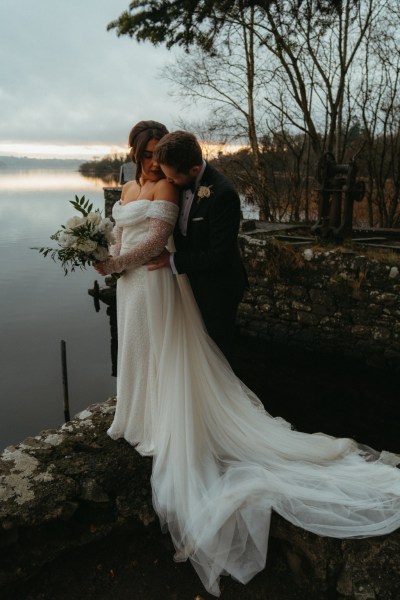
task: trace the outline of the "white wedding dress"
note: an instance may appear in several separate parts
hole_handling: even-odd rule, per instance
[[[190,559],[207,590],[218,597],[220,574],[229,574],[244,584],[265,567],[271,511],[275,511],[293,524],[320,535],[341,538],[375,536],[389,533],[400,526],[400,470],[394,467],[400,458],[387,452],[380,455],[347,439],[336,439],[323,434],[306,434],[292,430],[286,421],[269,416],[258,399],[234,374],[221,353],[207,335],[185,275],[176,277],[166,268],[151,272],[144,267],[128,268],[118,283],[118,328],[119,332],[117,410],[109,434],[114,438],[124,437],[142,454],[153,455],[152,489],[154,505],[163,527],[169,530],[176,548],[176,560]],[[122,235],[120,254],[131,252],[135,266],[135,247],[142,263],[153,253],[151,230],[163,223],[164,245],[177,217],[177,208],[169,202],[144,200],[115,206],[113,214]]]

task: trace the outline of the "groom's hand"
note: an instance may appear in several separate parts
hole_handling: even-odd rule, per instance
[[[147,265],[148,270],[151,271],[156,270],[162,268],[170,268],[170,252],[166,249],[164,249],[162,253],[159,256],[152,259],[145,264],[146,267]]]

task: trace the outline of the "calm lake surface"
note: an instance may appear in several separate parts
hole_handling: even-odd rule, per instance
[[[111,375],[110,338],[109,323],[105,305],[96,314],[92,297],[87,294],[96,279],[101,283],[103,279],[91,268],[64,276],[62,267],[29,248],[37,246],[56,246],[49,238],[71,216],[78,214],[69,203],[76,195],[89,197],[96,208],[103,210],[103,184],[101,180],[84,178],[77,172],[62,170],[12,170],[0,169],[0,324],[1,346],[0,364],[1,384],[0,415],[0,450],[46,428],[58,427],[64,422],[60,342],[65,339],[67,347],[68,379],[71,416],[95,402],[102,402],[115,393],[116,381]]]

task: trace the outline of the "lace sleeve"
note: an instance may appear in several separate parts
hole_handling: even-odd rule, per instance
[[[122,231],[122,227],[115,225],[113,232],[115,239],[115,243],[109,248],[109,252],[112,257],[118,257],[120,253],[121,247]]]
[[[149,230],[145,237],[135,246],[125,254],[110,258],[102,263],[105,274],[110,274],[116,272],[121,272],[129,268],[133,268],[142,265],[152,258],[159,255],[164,249],[173,230],[173,224],[169,223],[164,220],[152,218],[149,221]]]

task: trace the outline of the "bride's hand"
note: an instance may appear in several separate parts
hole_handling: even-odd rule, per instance
[[[109,258],[107,261],[99,261],[93,262],[93,266],[96,271],[102,276],[105,276],[109,274],[109,272],[107,268],[107,264],[105,264],[109,262]]]

